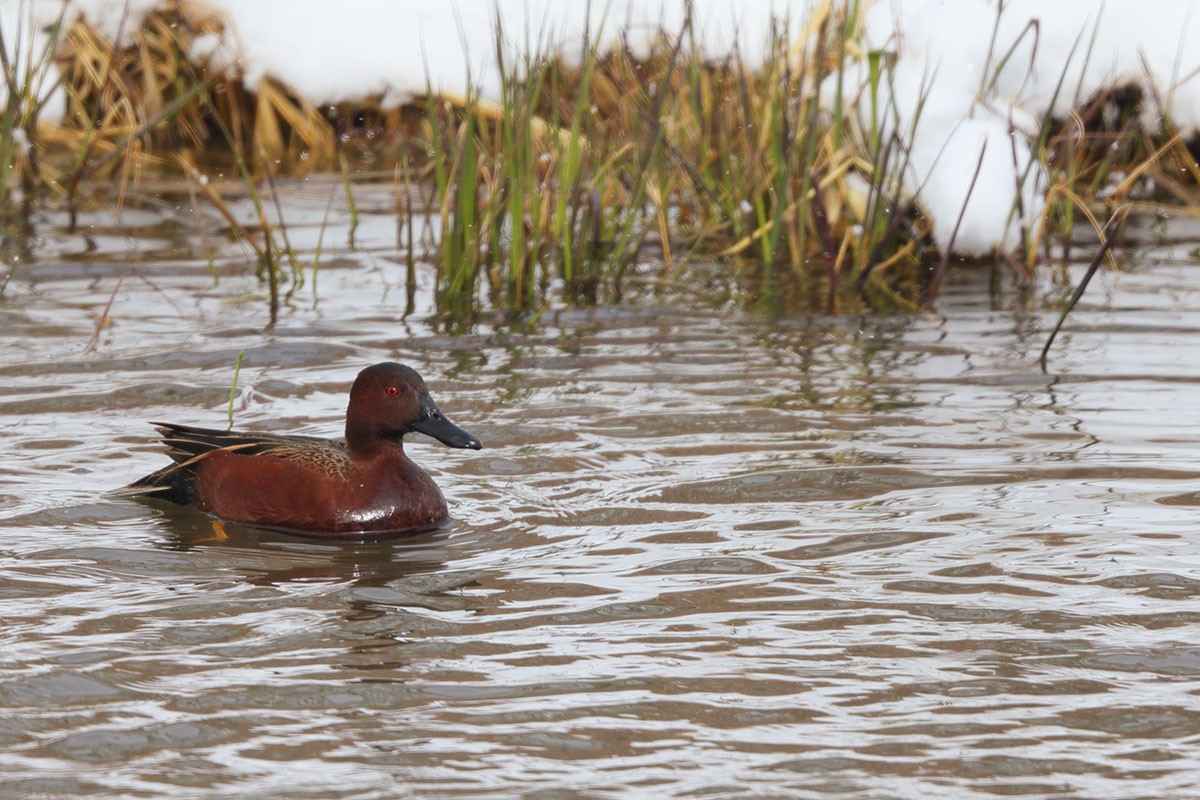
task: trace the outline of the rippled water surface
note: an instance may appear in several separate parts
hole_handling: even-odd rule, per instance
[[[1046,375],[1033,364],[1053,315],[989,300],[987,274],[962,270],[933,315],[854,318],[777,317],[675,301],[545,313],[531,331],[490,321],[450,336],[419,311],[402,321],[404,268],[384,197],[365,199],[357,251],[346,250],[344,219],[328,232],[314,306],[311,279],[273,329],[266,329],[263,296],[236,247],[169,210],[126,209],[120,224],[98,214],[80,238],[41,221],[40,261],[17,269],[0,304],[0,716],[0,797],[767,798],[1200,797],[1200,269],[1186,245],[1147,239],[1120,274],[1100,277],[1072,318]],[[457,519],[447,530],[379,544],[331,544],[214,523],[191,510],[106,497],[104,493],[165,463],[147,419],[223,427],[237,352],[245,351],[234,412],[238,427],[339,436],[348,384],[363,365],[395,358],[420,369],[444,411],[486,443],[478,454],[414,438],[408,451],[438,479]],[[326,195],[317,192],[287,205],[295,247],[314,249]],[[86,349],[111,294],[111,322]]]

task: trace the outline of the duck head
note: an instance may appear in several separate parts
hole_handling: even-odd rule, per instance
[[[404,435],[411,432],[423,433],[451,447],[480,450],[482,445],[478,438],[456,425],[443,415],[430,396],[427,386],[419,374],[408,366],[394,362],[383,362],[362,370],[352,385],[346,421],[346,441],[352,455],[368,455],[385,443],[400,443]]]

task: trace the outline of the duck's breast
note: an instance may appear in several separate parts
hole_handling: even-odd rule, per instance
[[[398,530],[427,528],[439,525],[447,520],[448,510],[444,497],[432,478],[409,459],[401,457],[387,457],[355,466],[349,474],[349,496],[342,509],[341,524],[348,530]]]

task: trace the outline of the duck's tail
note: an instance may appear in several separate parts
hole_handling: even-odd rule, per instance
[[[111,490],[110,494],[117,496],[152,496],[182,505],[191,504],[195,499],[194,470],[195,464],[209,453],[223,449],[243,449],[247,447],[247,438],[241,434],[169,423],[151,422],[161,436],[161,441],[168,446],[168,454],[174,463],[141,478],[126,486]]]

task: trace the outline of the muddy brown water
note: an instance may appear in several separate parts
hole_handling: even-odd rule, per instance
[[[186,209],[127,208],[120,222],[96,213],[78,237],[40,219],[37,263],[18,268],[0,310],[0,797],[687,798],[1167,798],[1200,797],[1200,268],[1188,243],[1146,234],[1124,273],[1102,275],[1074,316],[1046,375],[1032,364],[1053,316],[989,301],[985,273],[960,271],[933,315],[810,318],[668,302],[546,313],[531,332],[490,321],[450,336],[420,312],[401,321],[403,273],[384,196],[364,199],[358,251],[345,249],[345,218],[334,214],[314,306],[307,286],[273,329],[265,329],[262,297],[234,243],[199,232]],[[239,427],[339,435],[348,383],[362,365],[397,358],[422,370],[445,413],[484,439],[479,454],[414,439],[409,450],[442,484],[456,521],[446,530],[377,544],[332,544],[213,523],[192,511],[105,497],[103,493],[164,463],[147,419],[222,426],[237,352],[245,351],[234,418]],[[313,249],[327,195],[309,191],[287,201],[294,247]],[[125,279],[95,351],[85,351],[94,325],[129,262],[154,283]],[[428,271],[417,305],[428,309]]]

